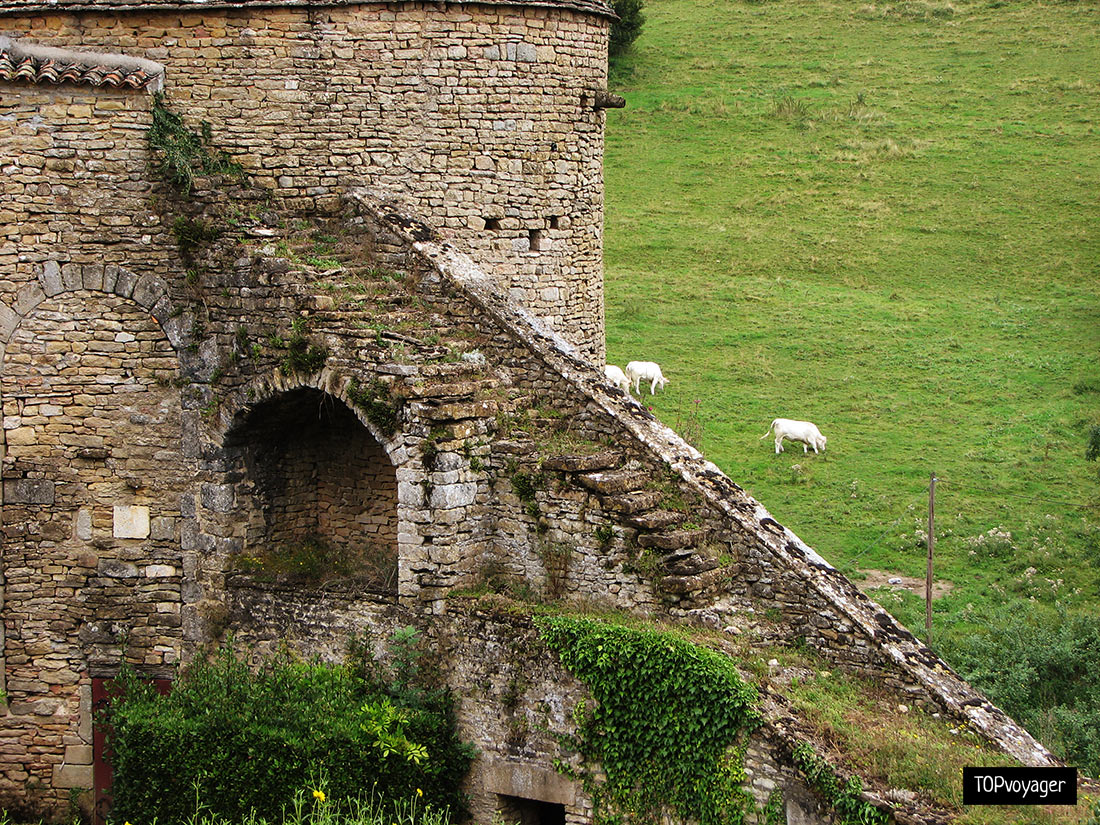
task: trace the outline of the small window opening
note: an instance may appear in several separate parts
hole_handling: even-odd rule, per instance
[[[545,251],[547,244],[542,230],[538,229],[531,229],[529,232],[529,247],[530,251],[540,252]]]
[[[488,230],[496,231],[500,230],[500,218],[490,218],[488,217],[484,219],[485,223],[485,228]]]
[[[559,229],[559,216],[551,216],[549,219],[549,228],[553,230]]]
[[[517,823],[517,825],[565,825],[565,806],[561,804],[504,795],[498,795],[499,802],[498,809],[504,821]]]

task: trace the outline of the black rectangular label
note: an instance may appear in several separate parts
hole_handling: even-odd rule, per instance
[[[1075,805],[1077,801],[1077,768],[1011,767],[963,767],[963,805],[999,805],[1006,804],[1029,805]]]

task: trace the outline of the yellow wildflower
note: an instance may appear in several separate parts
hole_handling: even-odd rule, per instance
[[[319,790],[314,790],[312,793],[313,797],[319,802],[324,802],[326,797],[323,791]]]
[[[420,788],[416,788],[416,793],[418,797],[422,797],[423,796],[423,792]]]

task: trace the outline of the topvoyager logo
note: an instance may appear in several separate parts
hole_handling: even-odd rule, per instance
[[[1065,768],[992,767],[988,768],[964,767],[963,772],[963,805],[1013,804],[1058,805],[1075,805],[1077,801],[1077,768]]]

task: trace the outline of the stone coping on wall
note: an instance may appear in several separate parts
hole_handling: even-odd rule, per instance
[[[38,84],[74,84],[101,87],[140,89],[155,92],[162,90],[165,70],[163,65],[147,59],[118,54],[79,51],[44,46],[0,35],[0,80],[28,82]]]
[[[178,11],[239,10],[248,8],[303,7],[309,8],[364,5],[405,5],[418,0],[392,0],[388,2],[365,2],[361,0],[328,0],[324,2],[309,0],[240,0],[234,3],[221,0],[147,0],[141,3],[130,0],[51,0],[47,3],[40,0],[1,0],[0,5],[0,16],[32,12],[108,12],[112,13],[125,12]],[[611,5],[603,0],[478,0],[474,2],[459,0],[441,0],[445,3],[456,5],[477,5],[562,8],[618,19]]]
[[[367,190],[354,190],[350,196],[364,213],[399,237],[428,265],[430,275],[461,288],[468,298],[579,393],[622,424],[631,435],[741,529],[754,536],[776,559],[851,623],[883,657],[938,706],[974,728],[1009,755],[1028,765],[1056,765],[1058,760],[1018,724],[958,676],[924,644],[793,533],[781,524],[760,504],[636,400],[607,383],[601,371],[580,359],[573,347],[499,292],[489,275],[449,243],[439,241],[420,221],[402,214],[400,208],[379,201]]]

